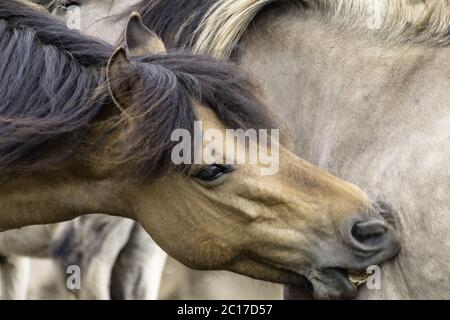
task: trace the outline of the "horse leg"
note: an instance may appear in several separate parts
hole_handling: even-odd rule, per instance
[[[15,256],[8,257],[0,257],[0,300],[25,300],[27,297],[29,278],[30,273],[29,260],[26,258]]]
[[[52,249],[52,256],[58,263],[64,275],[69,266],[79,266],[81,273],[81,290],[72,292],[80,299],[85,300],[106,300],[110,299],[110,283],[113,266],[120,252],[125,245],[129,238],[134,222],[133,220],[119,218],[103,215],[90,215],[73,221],[65,229],[61,231]]]
[[[147,234],[140,224],[136,223],[133,229],[132,234],[128,242],[120,254],[114,266],[111,278],[111,295],[112,299],[121,300],[157,300],[163,272],[167,257],[166,253],[159,248]]]

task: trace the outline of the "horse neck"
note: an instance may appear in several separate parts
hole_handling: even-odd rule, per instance
[[[47,224],[70,220],[82,215],[101,212],[107,214],[131,217],[131,215],[127,215],[125,190],[118,191],[118,185],[109,179],[97,179],[69,170],[61,170],[56,172],[36,172],[3,178],[0,187],[0,230],[8,230],[36,224]]]
[[[450,129],[448,125],[450,118],[449,48],[427,48],[419,46],[397,46],[364,42],[338,28],[314,18],[302,21],[301,14],[294,18],[280,15],[262,20],[247,34],[240,47],[241,62],[260,81],[267,96],[269,106],[288,126],[294,136],[296,153],[363,188],[374,198],[381,197],[390,201],[396,209],[403,240],[402,254],[394,263],[383,265],[383,290],[363,290],[363,297],[380,298],[419,298],[424,295],[441,298],[448,294],[448,286],[442,285],[445,272],[448,268],[446,254],[440,244],[449,240],[448,232],[450,203],[450,174],[448,170]],[[412,287],[407,284],[415,282],[421,285]]]
[[[333,24],[321,17],[312,15],[305,17],[297,14],[276,15],[263,16],[243,39],[240,48],[240,62],[257,77],[267,95],[268,103],[276,115],[288,124],[296,140],[296,151],[308,160],[335,171],[347,162],[359,157],[355,152],[361,152],[376,137],[385,144],[378,147],[388,151],[402,144],[405,134],[423,131],[425,127],[435,133],[436,119],[449,116],[448,104],[450,93],[445,88],[450,80],[441,65],[450,65],[449,48],[434,48],[408,44],[396,45],[384,43],[369,35],[370,31],[357,37],[356,32]],[[335,151],[347,148],[344,158],[334,159]]]

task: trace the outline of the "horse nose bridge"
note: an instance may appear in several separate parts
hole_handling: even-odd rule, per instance
[[[288,183],[290,188],[297,189],[297,195],[303,199],[305,198],[314,201],[317,211],[324,213],[337,224],[340,224],[351,216],[358,214],[362,214],[372,208],[372,203],[367,194],[355,185],[340,178],[304,160],[291,156],[296,161],[289,161],[289,165],[284,165],[280,167],[280,176],[284,183]]]
[[[324,170],[305,161],[302,161],[291,167],[288,172],[284,172],[284,176],[289,176],[291,181],[294,181],[298,188],[302,189],[320,196],[325,200],[339,204],[345,204],[354,207],[362,208],[361,210],[370,208],[372,204],[365,192],[363,191],[355,185],[340,178]]]

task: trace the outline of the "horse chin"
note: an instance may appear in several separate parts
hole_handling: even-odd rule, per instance
[[[309,280],[313,287],[313,295],[315,299],[350,299],[355,297],[357,293],[357,287],[353,284],[349,278],[347,271],[340,269],[336,269],[326,269],[315,273]]]
[[[303,279],[305,284],[293,286],[287,286],[285,289],[285,299],[290,300],[298,300],[317,299],[321,300],[328,299],[351,299],[356,297],[358,289],[353,277],[349,276],[349,272],[345,269],[333,268],[329,268],[318,271],[315,271]]]

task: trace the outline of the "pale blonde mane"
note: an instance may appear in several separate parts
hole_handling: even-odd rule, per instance
[[[316,10],[328,17],[361,29],[369,29],[386,40],[401,41],[409,41],[417,43],[425,43],[437,46],[450,45],[450,0],[218,0],[209,10],[196,31],[196,40],[193,46],[195,52],[209,53],[218,58],[225,59],[229,57],[249,25],[260,11],[269,4],[290,2],[294,4],[302,4],[309,10]]]

